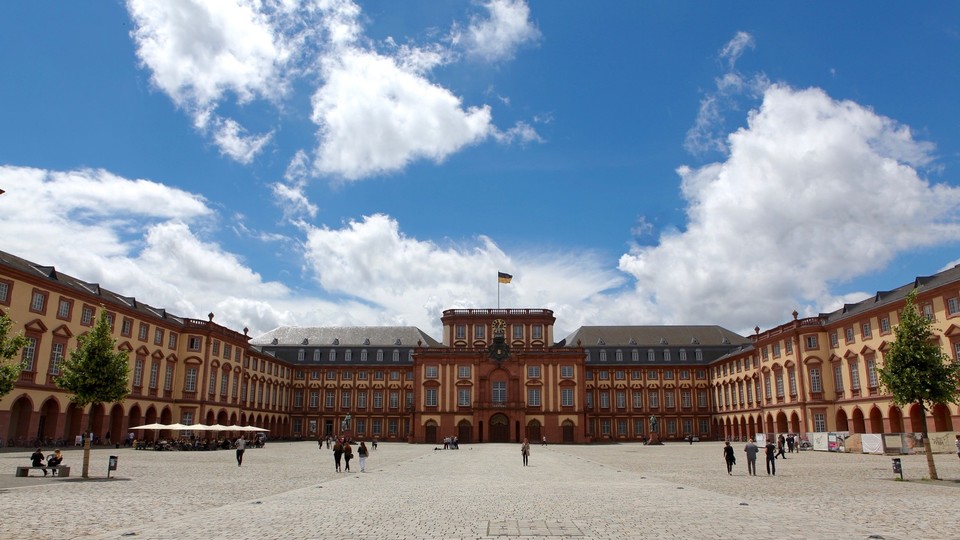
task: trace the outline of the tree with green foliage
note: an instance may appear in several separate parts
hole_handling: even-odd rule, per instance
[[[7,336],[14,322],[5,314],[0,314],[0,398],[12,391],[20,376],[22,365],[20,361],[11,362],[28,343],[22,332],[12,337]]]
[[[899,324],[895,329],[895,340],[884,357],[884,365],[878,369],[880,381],[883,389],[890,394],[899,406],[914,404],[919,405],[923,422],[923,442],[930,478],[937,481],[938,477],[929,438],[926,422],[927,411],[939,404],[956,403],[960,395],[960,365],[949,358],[942,350],[931,329],[931,321],[918,310],[915,304],[916,290],[908,294]]]
[[[98,404],[124,401],[129,392],[128,386],[129,376],[128,352],[116,350],[116,340],[112,338],[110,325],[108,321],[105,309],[101,306],[100,316],[91,331],[78,337],[78,346],[61,365],[61,374],[53,379],[56,385],[70,394],[70,401],[82,408],[88,405],[92,405],[85,434],[82,476],[88,479],[91,440],[88,435],[92,429],[93,410]]]

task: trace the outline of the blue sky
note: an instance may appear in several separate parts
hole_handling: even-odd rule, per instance
[[[190,318],[214,312],[220,323],[257,334],[281,325],[415,325],[439,337],[439,315],[445,308],[497,306],[497,270],[515,275],[499,292],[502,307],[550,307],[558,317],[558,338],[583,324],[718,324],[742,332],[783,323],[794,309],[809,316],[956,264],[960,239],[960,7],[951,2],[925,2],[922,9],[895,2],[796,3],[487,1],[144,1],[86,3],[28,2],[0,6],[0,190],[0,248]]]

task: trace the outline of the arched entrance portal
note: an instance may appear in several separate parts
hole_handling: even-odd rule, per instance
[[[490,442],[510,442],[509,435],[509,419],[503,414],[499,413],[490,418]]]
[[[461,420],[458,426],[458,436],[457,434],[458,442],[461,443],[470,444],[472,441],[472,426],[468,420]]]
[[[18,446],[29,446],[29,440],[35,437],[30,437],[29,428],[30,420],[32,412],[32,402],[25,395],[15,400],[11,408],[8,430],[8,438],[14,441],[14,444]]]
[[[530,441],[534,441],[539,442],[542,436],[541,423],[537,420],[531,420],[527,426],[526,433],[526,437]]]
[[[562,425],[562,439],[564,443],[574,443],[574,426],[573,422],[569,420],[565,420]]]
[[[431,444],[437,444],[438,438],[437,431],[438,433],[438,427],[437,423],[431,420],[426,423],[424,433],[425,431],[425,442]]]

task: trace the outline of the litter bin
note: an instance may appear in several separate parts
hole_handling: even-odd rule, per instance
[[[107,477],[110,478],[110,471],[113,471],[117,470],[118,458],[119,457],[111,455],[108,461],[108,470]]]
[[[900,479],[903,479],[902,467],[901,458],[892,458],[892,464],[893,472],[900,475]]]

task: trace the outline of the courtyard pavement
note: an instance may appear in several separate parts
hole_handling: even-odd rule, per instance
[[[351,473],[335,473],[331,452],[311,442],[290,442],[247,450],[242,468],[236,465],[234,451],[162,452],[99,448],[92,451],[90,480],[80,478],[82,451],[67,449],[65,463],[71,465],[73,478],[14,477],[15,466],[28,463],[29,450],[0,452],[0,539],[186,539],[201,538],[262,539],[339,538],[385,539],[712,538],[775,538],[779,540],[815,538],[960,538],[960,459],[950,453],[935,456],[941,481],[928,481],[924,456],[901,456],[906,482],[895,481],[889,456],[803,452],[777,461],[777,476],[767,476],[760,461],[758,477],[747,476],[742,443],[735,443],[738,461],[733,476],[726,475],[720,442],[655,446],[632,444],[533,447],[529,466],[523,468],[518,444],[461,445],[461,450],[434,450],[433,445],[383,444],[369,457],[365,474],[354,459]],[[109,455],[119,456],[118,470],[106,479]]]

